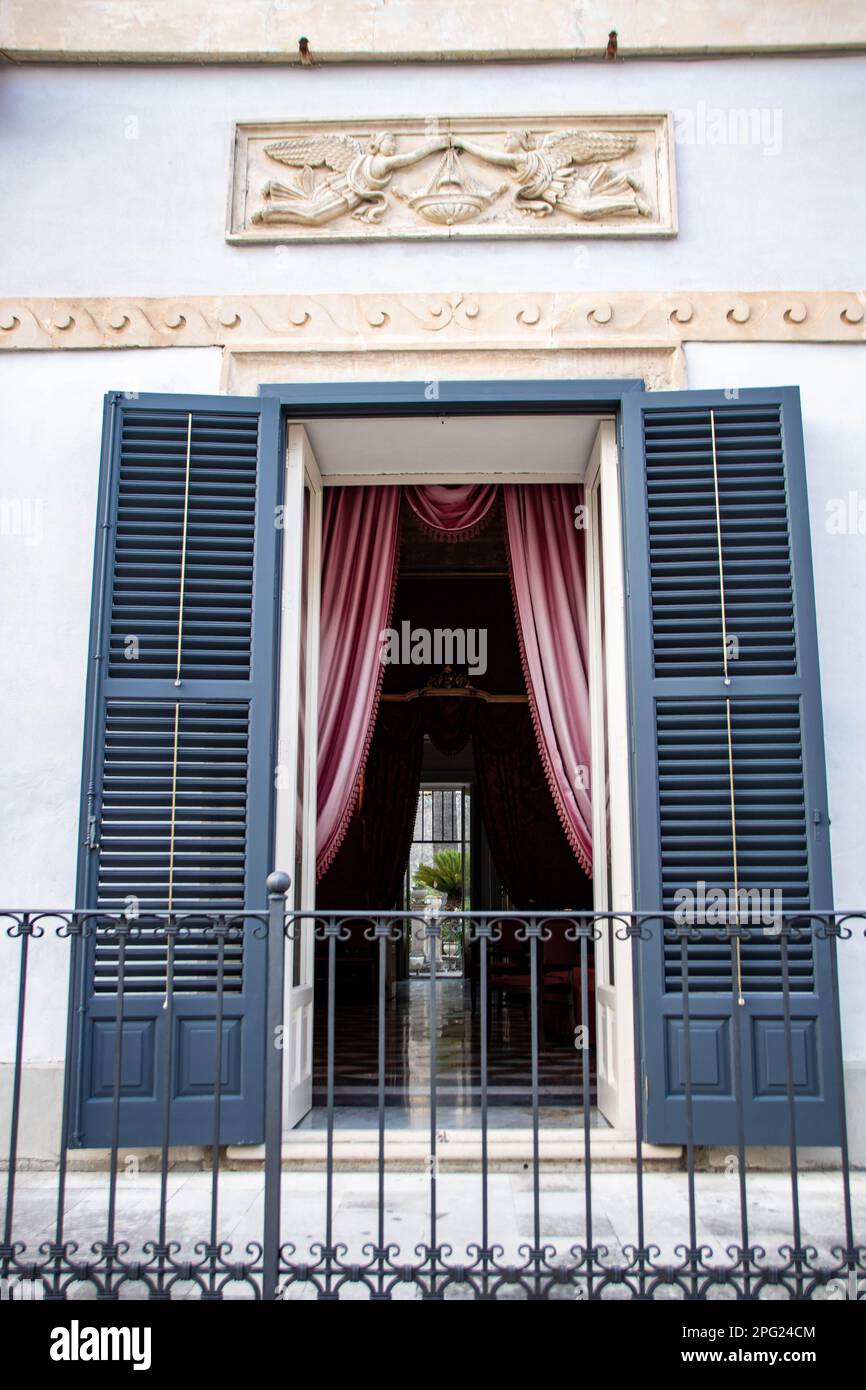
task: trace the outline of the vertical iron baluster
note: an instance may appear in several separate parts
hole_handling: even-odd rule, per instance
[[[436,996],[437,978],[437,951],[441,932],[438,911],[432,923],[427,923],[427,936],[430,941],[429,996],[430,1037],[429,1050],[430,1082],[430,1129],[429,1182],[430,1213],[429,1218],[430,1262],[430,1295],[436,1297],[438,1288],[437,1274],[439,1263],[439,1254],[437,1244],[437,1080],[437,1000]]]
[[[742,1010],[746,1004],[741,989],[741,953],[740,949],[741,929],[738,923],[735,929],[736,935],[731,934],[732,1036],[734,1100],[737,1141],[737,1159],[740,1217],[740,1236],[743,1264],[743,1293],[748,1299],[751,1291],[751,1274],[752,1260],[749,1251],[749,1225],[747,1191],[742,1051]]]
[[[262,1299],[269,1301],[277,1300],[280,1280],[279,1260],[280,1256],[282,1146],[284,988],[286,921],[285,900],[290,884],[289,874],[276,870],[267,879],[268,905],[266,972],[265,1093],[265,1158],[263,1232]],[[293,918],[291,928],[293,940],[297,925]]]
[[[165,930],[166,938],[166,970],[164,1012],[164,1049],[161,1150],[160,1155],[160,1203],[157,1245],[157,1293],[153,1296],[164,1299],[169,1296],[164,1284],[167,1267],[168,1252],[166,1246],[167,1222],[167,1193],[169,1165],[173,1062],[174,1002],[174,961],[176,922],[173,914],[169,913],[166,918]]]
[[[832,1018],[831,1029],[838,1081],[840,1141],[840,1160],[843,1194],[846,1248],[845,1259],[849,1280],[855,1268],[854,1237],[850,1179],[850,1164],[847,1123],[844,1064],[838,970],[837,938],[839,934],[839,924],[828,914],[825,920],[825,927],[829,943],[830,967],[830,989]]]
[[[636,1253],[639,1295],[643,1299],[646,1290],[647,1258],[645,1235],[644,1181],[643,1172],[644,1090],[642,1043],[642,1008],[639,943],[643,930],[641,920],[631,920],[626,930],[631,939],[633,1050],[635,1109],[635,1139],[636,1147],[635,1160],[637,1243]]]
[[[115,1254],[115,1234],[120,1122],[124,1028],[126,941],[129,925],[122,916],[116,923],[118,946],[118,982],[116,1016],[116,1032],[114,1077],[113,1082],[108,1204],[106,1237],[105,1296],[115,1296],[112,1291],[113,1270]]]
[[[530,932],[530,1003],[531,1025],[531,1096],[532,1118],[532,1181],[533,1203],[533,1249],[534,1289],[536,1298],[540,1296],[540,1264],[541,1260],[540,1215],[539,1070],[539,1032],[541,1025],[539,1005],[539,973],[538,950],[540,927],[533,917]]]
[[[730,938],[732,947],[732,1043],[734,1051],[734,1078],[738,1152],[737,1158],[742,1250],[748,1250],[748,1222],[746,1178],[744,1104],[742,1089],[742,1034],[740,1009],[745,1007],[741,950],[738,839],[733,740],[732,704],[729,698],[725,701],[733,881],[735,900],[735,934]],[[744,1292],[748,1294],[751,1284],[751,1254],[743,1256],[746,1262],[744,1270]],[[727,643],[725,642],[725,675],[727,684]],[[724,626],[724,587],[722,583],[722,612]],[[715,470],[715,435],[713,437]]]
[[[779,919],[780,952],[793,1227],[792,1259],[773,1279],[797,1297],[810,1297],[831,1278],[858,1269],[851,1195],[841,1028],[837,937],[844,934],[835,913],[826,912]],[[834,1267],[812,1267],[803,1248],[799,1194],[797,1085],[794,1067],[790,940],[814,940],[816,929],[830,944],[829,1000],[833,1016],[830,1070],[837,1074],[840,1155],[845,1234],[844,1256]],[[283,1019],[284,889],[274,893],[272,884],[288,877],[271,875],[269,891],[265,1090],[265,1187],[262,1297],[277,1297],[279,1262],[283,1057],[273,1043]],[[124,1257],[124,1217],[118,1195],[124,1122],[125,975],[132,946],[149,928],[123,914],[102,914],[100,930],[117,941],[116,1045],[114,1055],[106,1238],[88,1272],[101,1298],[117,1299],[131,1268]],[[743,1085],[745,1014],[739,971],[741,942],[751,940],[755,926],[743,926],[738,916],[726,929],[731,963],[733,1097],[739,1170],[740,1256],[721,1268],[720,1281],[733,1285],[739,1297],[752,1297],[758,1273],[750,1247],[746,1152],[746,1099]],[[543,943],[550,928],[533,915],[523,928],[530,947],[534,1242],[518,1282],[534,1298],[549,1296],[540,1218],[540,1062],[543,1026]],[[708,1272],[698,1241],[695,1152],[700,1135],[694,1088],[689,966],[694,927],[666,928],[662,917],[659,928],[679,940],[682,976],[683,1072],[689,1208],[689,1248],[676,1277],[693,1297],[702,1297],[701,1280]],[[594,1248],[591,1131],[589,946],[596,919],[586,912],[573,929],[579,942],[582,1109],[586,1259],[565,1272],[592,1296],[607,1267]],[[219,1156],[225,1011],[226,942],[237,929],[228,913],[207,918],[203,934],[217,942],[216,1022],[210,1241],[195,1274],[206,1276],[205,1298],[222,1298],[219,1286],[229,1270],[219,1251]],[[14,934],[21,936],[9,1154],[0,1269],[4,1278],[21,1269],[12,1256],[21,1111],[25,1088],[23,1057],[26,1037],[31,938],[41,936],[38,913],[17,914]],[[635,1028],[635,1106],[638,1242],[627,1282],[641,1298],[657,1268],[646,1246],[642,1151],[648,1095],[643,1084],[641,914],[629,914],[627,932],[632,942],[632,999]],[[491,1252],[489,1193],[489,1028],[487,1001],[492,923],[472,923],[479,943],[481,1078],[481,1247],[471,1274],[479,1298],[488,1298],[498,1270]],[[393,930],[383,915],[375,918],[374,939],[378,939],[378,1215],[376,1257],[361,1273],[378,1298],[389,1298],[385,1206],[385,1122],[387,1114],[387,944]],[[429,1297],[442,1298],[450,1267],[438,1242],[437,1148],[443,1137],[438,1131],[438,945],[441,929],[439,914],[430,922],[431,1216],[429,1258],[414,1273]],[[328,1084],[329,1118],[327,1245],[315,1274],[328,1288],[321,1296],[334,1298],[347,1268],[337,1257],[333,1226],[333,1177],[335,1097],[335,951],[342,928],[328,919]],[[74,1074],[67,1067],[62,1094],[62,1138],[53,1239],[36,1271],[48,1299],[65,1299],[64,1281],[76,1268],[64,1250],[67,1128],[75,1107]],[[162,1095],[157,1259],[144,1267],[147,1277],[155,1276],[151,1298],[171,1298],[174,1270],[167,1248],[167,1177],[171,1138],[170,1086]],[[165,915],[165,1051],[159,1062],[168,1083],[171,1071],[174,975],[178,921],[172,912]],[[67,1059],[77,1028],[76,958],[70,953],[66,1039]],[[75,910],[61,931],[81,950],[90,947],[88,914]]]
[[[81,935],[72,941],[72,972],[76,980],[75,986],[73,1046],[72,1060],[67,1062],[67,1066],[72,1068],[70,1077],[71,1089],[71,1108],[72,1142],[77,1145],[83,1144],[83,1109],[85,1088],[82,1067],[86,1010],[85,1002],[89,970],[91,965],[88,932],[96,933],[96,925],[88,913],[83,917]]]
[[[480,959],[479,966],[481,1091],[481,1157],[482,1179],[482,1293],[486,1299],[489,1295],[490,1243],[489,1234],[488,1136],[488,957],[488,935],[490,928],[489,923],[483,927],[479,940]]]
[[[85,931],[84,921],[78,922],[78,914],[71,913],[68,935],[70,944],[68,981],[67,1020],[64,1059],[64,1071],[62,1097],[57,1199],[53,1248],[53,1273],[51,1289],[44,1292],[46,1300],[62,1300],[61,1283],[65,1261],[63,1252],[65,1219],[65,1200],[67,1169],[67,1151],[72,1109],[72,1075],[75,1029],[75,1015],[77,1003],[75,988],[76,951],[72,948],[78,939],[78,930]],[[62,936],[63,928],[59,928],[57,935]]]
[[[692,1078],[692,1056],[691,1043],[688,946],[688,935],[685,931],[681,936],[681,954],[683,1017],[683,1077],[685,1093],[687,1184],[689,1208],[689,1249],[688,1264],[692,1297],[697,1293],[697,1253],[694,1130],[694,1104]]]
[[[587,1256],[586,1272],[587,1282],[587,1297],[591,1299],[593,1292],[593,1271],[595,1259],[593,1237],[591,1155],[591,1112],[588,971],[588,944],[586,931],[593,929],[583,922],[580,939],[580,1024],[582,1029],[581,1068],[581,1085],[583,1116],[585,1236]]]
[[[332,1281],[334,1263],[333,1214],[334,1188],[334,1134],[335,1112],[334,1089],[335,1055],[335,989],[336,937],[339,931],[335,918],[330,918],[327,927],[328,954],[327,995],[327,1085],[326,1178],[325,1247],[324,1257],[325,1297],[333,1298]]]
[[[218,1256],[219,1186],[223,1038],[225,935],[229,929],[226,919],[220,917],[216,919],[215,929],[217,940],[217,984],[215,1028],[214,1069],[214,1096],[212,1130],[211,1183],[211,1207],[208,1276],[208,1298],[219,1298],[216,1287]]]
[[[378,1037],[377,1081],[378,1089],[378,1175],[377,1268],[377,1291],[380,1297],[384,1296],[384,1257],[385,1239],[384,1228],[385,1222],[384,1203],[385,1199],[384,1184],[385,1152],[385,1019],[386,997],[386,946],[388,927],[380,922],[376,925],[379,942],[378,1017],[377,1021]]]
[[[21,949],[19,963],[18,1000],[17,1010],[15,1056],[13,1067],[13,1077],[9,1149],[6,1194],[6,1207],[4,1227],[4,1247],[11,1247],[14,1208],[22,1075],[29,944],[30,935],[33,929],[29,914],[23,914],[20,924]],[[2,1272],[4,1279],[8,1273],[8,1263],[4,1255],[2,1265]]]
[[[788,950],[788,934],[792,926],[787,922],[782,925],[780,942],[783,1004],[783,1023],[786,1070],[786,1091],[788,1118],[788,1141],[791,1182],[793,1256],[797,1297],[802,1297],[803,1287],[803,1269],[799,1199],[799,1184],[796,1123],[796,1106],[794,1092],[792,1030],[790,1002],[790,964]]]

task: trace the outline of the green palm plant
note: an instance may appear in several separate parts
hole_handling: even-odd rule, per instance
[[[432,864],[421,864],[413,875],[413,886],[428,889],[445,896],[447,909],[456,910],[462,907],[465,895],[465,886],[469,871],[469,855],[464,856],[459,850],[445,849],[434,853]]]

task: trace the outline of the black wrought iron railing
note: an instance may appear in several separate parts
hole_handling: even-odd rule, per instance
[[[777,913],[770,924],[697,924],[659,913],[447,913],[459,917],[475,962],[472,1123],[462,1134],[462,1218],[442,1211],[443,1183],[451,1199],[461,1164],[450,1159],[440,1100],[440,981],[436,947],[444,919],[404,912],[287,912],[285,874],[268,879],[269,903],[261,912],[117,914],[97,910],[4,912],[3,977],[15,994],[7,1022],[4,1206],[0,1247],[0,1287],[11,1297],[74,1298],[496,1298],[655,1299],[866,1297],[866,1249],[856,1238],[847,1132],[839,979],[840,950],[850,951],[850,967],[862,970],[865,913]],[[361,1226],[345,1227],[341,1183],[359,1137],[341,1125],[338,1081],[340,948],[354,937],[362,937],[373,957],[374,1054],[371,1120],[364,1138],[373,1155]],[[263,1145],[252,1154],[263,1168],[261,1183],[239,1217],[233,1186],[238,1153],[225,1148],[222,1120],[235,1081],[226,1060],[226,1010],[237,989],[238,945],[267,943],[266,1000],[246,1045],[262,1049]],[[389,952],[409,922],[430,937],[430,976],[412,985],[425,994],[427,1077],[422,1129],[396,1154],[388,1044]],[[773,1018],[785,1075],[775,1078],[775,1151],[784,1158],[785,1201],[770,1248],[749,1131],[753,1076],[747,1076],[744,958],[770,960],[777,963]],[[591,967],[597,943],[614,937],[630,963],[631,1045],[631,1133],[612,1173],[594,1094],[595,1046]],[[189,982],[177,966],[190,942],[207,965],[206,990],[214,1023],[204,1157],[190,1209],[177,1194],[185,1179],[174,1126],[177,1063],[173,1019]],[[323,1101],[304,1152],[285,1145],[287,947],[303,941],[322,955]],[[496,1015],[488,1006],[492,986],[509,993],[501,962],[503,938],[514,944],[526,1021],[520,1106],[526,1127],[508,1131],[512,1159],[517,1146],[523,1208],[514,1243],[502,1236],[497,1193],[504,1159],[490,1067]],[[647,1128],[647,960],[663,970],[679,957],[678,1101],[682,1157],[660,1179]],[[102,1103],[109,1117],[104,1155],[83,1174],[70,1140],[82,1077],[80,1037],[86,962],[110,959],[115,991],[111,1077],[102,1076]],[[804,1213],[802,1152],[811,1134],[802,1101],[815,1099],[813,1077],[805,1070],[796,963],[818,949],[827,955],[820,1058],[834,1135],[828,1148],[832,1201],[822,1187],[820,1229]],[[35,1175],[28,1133],[32,1027],[63,970],[69,985],[56,1166]],[[721,1207],[715,1172],[703,1165],[700,1112],[706,1082],[695,1074],[703,956],[710,944],[715,996],[728,1009],[724,1037],[730,1134]],[[159,1118],[148,1175],[127,1140],[137,1096],[123,1059],[144,980],[165,1024]],[[545,944],[557,938],[572,943],[573,964],[566,971],[577,1060],[572,1098],[551,1130],[544,1080]],[[547,1166],[559,1173],[555,1190],[569,1205],[571,1236],[549,1220]],[[418,1219],[414,1237],[398,1234],[410,1209]],[[131,1203],[129,1171],[141,1176]],[[554,1159],[545,1150],[552,1133],[558,1142]],[[707,1239],[707,1201],[716,1238]],[[51,942],[51,970],[39,968]]]

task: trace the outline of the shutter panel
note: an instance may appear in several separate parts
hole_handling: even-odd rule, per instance
[[[194,912],[263,909],[271,855],[274,715],[279,437],[278,404],[257,399],[111,395],[106,401],[89,675],[78,902],[87,907],[137,911],[140,933],[125,944],[121,1142],[158,1145],[163,1139],[165,1090],[169,1090],[172,1144],[212,1143],[219,947]],[[263,1130],[265,940],[250,922],[223,946],[221,1143],[262,1142]],[[78,950],[84,1010],[77,1040],[78,1084],[71,1141],[86,1147],[110,1143],[119,961],[117,937],[101,928]],[[174,943],[171,1038],[166,1037],[166,941],[147,912],[171,910],[185,915],[185,931]]]
[[[633,743],[636,908],[648,912],[709,903],[708,936],[712,931],[712,893],[721,892],[730,909],[738,889],[765,913],[829,908],[832,903],[822,722],[806,487],[798,393],[793,387],[759,391],[655,393],[624,398],[624,515],[628,576],[630,694]],[[734,1025],[740,1025],[746,1142],[786,1143],[788,1128],[781,947],[772,930],[742,942],[738,974],[743,1002],[732,1019],[732,949],[721,939],[688,944],[687,957],[695,1143],[736,1143]],[[825,942],[805,935],[788,946],[794,1087],[799,1142],[819,1144],[838,1140],[838,1100],[834,1087],[837,1043],[829,1010],[829,957]],[[682,947],[652,924],[652,939],[641,943],[647,1137],[656,1143],[686,1141]]]

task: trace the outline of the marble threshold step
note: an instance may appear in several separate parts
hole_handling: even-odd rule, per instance
[[[533,1151],[532,1129],[496,1129],[491,1126],[488,1132],[488,1166],[490,1171],[522,1170],[531,1166]],[[334,1133],[334,1170],[377,1170],[380,1152],[377,1131],[368,1129],[340,1129]],[[475,1171],[481,1169],[481,1130],[461,1129],[445,1130],[437,1143],[438,1166],[441,1171]],[[393,1172],[414,1171],[427,1166],[430,1152],[429,1133],[423,1129],[386,1132],[385,1141],[385,1167]],[[635,1139],[626,1132],[610,1129],[593,1129],[589,1137],[592,1168],[600,1171],[633,1168],[636,1160]],[[539,1134],[539,1160],[541,1168],[582,1169],[584,1165],[583,1131],[542,1129]],[[324,1130],[292,1131],[283,1139],[282,1162],[283,1170],[318,1170],[326,1167],[327,1137]],[[645,1168],[652,1170],[679,1168],[682,1163],[683,1147],[676,1145],[665,1146],[643,1143],[642,1155]],[[227,1147],[225,1154],[226,1165],[232,1169],[257,1169],[264,1165],[264,1145]]]

